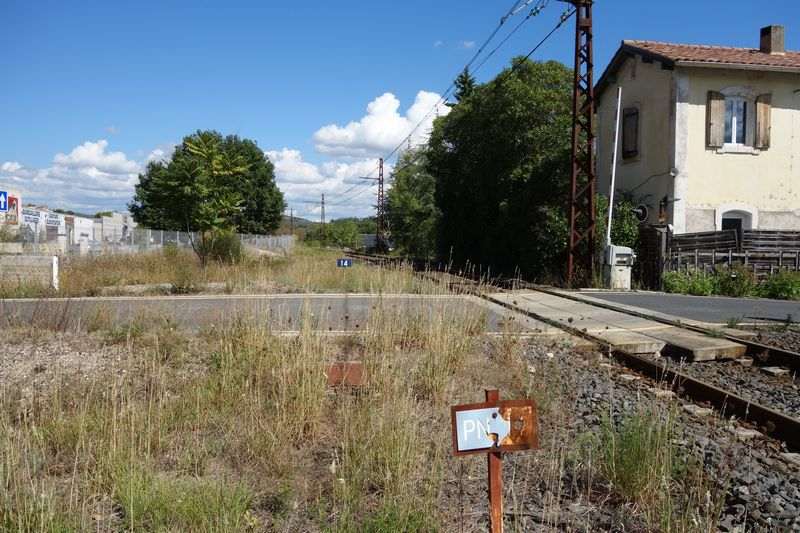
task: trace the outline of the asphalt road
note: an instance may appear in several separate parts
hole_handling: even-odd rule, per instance
[[[770,323],[786,321],[788,316],[793,322],[800,322],[800,302],[744,298],[706,297],[644,292],[617,293],[594,291],[584,293],[598,299],[641,308],[705,322],[724,324],[733,319],[743,323],[765,322]]]
[[[66,329],[100,320],[126,324],[140,317],[166,318],[181,327],[196,329],[242,319],[260,321],[275,331],[298,331],[306,319],[310,321],[313,329],[327,331],[358,331],[369,327],[370,317],[379,312],[389,321],[400,313],[410,312],[425,318],[443,309],[456,320],[471,308],[479,307],[487,314],[487,331],[502,331],[503,315],[497,310],[477,299],[443,296],[386,295],[294,295],[223,296],[113,297],[29,300],[18,299],[0,300],[0,326],[16,323],[28,324],[35,323]]]

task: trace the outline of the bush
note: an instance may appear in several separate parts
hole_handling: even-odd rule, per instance
[[[205,238],[199,240],[196,244],[198,256],[203,260],[211,259],[223,263],[237,263],[241,261],[243,257],[243,251],[240,239],[236,233],[226,230],[216,230]]]
[[[663,286],[663,290],[668,293],[673,293],[684,294],[688,293],[689,275],[682,272],[673,272],[665,272],[662,277]]]
[[[9,228],[5,226],[0,226],[0,243],[10,243],[23,242],[22,236],[19,232],[13,231]]]
[[[761,295],[768,298],[791,300],[800,300],[800,272],[785,271],[781,271],[771,276],[762,283],[761,290]]]
[[[718,293],[726,296],[735,297],[741,297],[754,296],[758,294],[758,283],[754,273],[742,265],[736,265],[729,268],[718,270],[716,274],[718,289]]]
[[[718,294],[718,286],[716,277],[714,275],[703,272],[693,272],[689,277],[688,294],[698,296],[708,296]]]
[[[663,275],[663,285],[665,292],[695,295],[698,296],[709,296],[717,293],[718,285],[715,276],[702,272],[693,272],[689,273],[677,272],[668,272]]]

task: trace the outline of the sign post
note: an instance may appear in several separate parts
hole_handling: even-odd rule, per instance
[[[490,452],[487,457],[488,465],[488,478],[491,530],[492,533],[502,533],[503,529],[502,472],[502,452]],[[485,390],[485,396],[486,402],[499,402],[499,390]]]
[[[348,268],[352,267],[352,259],[350,258],[339,258],[341,259],[337,259],[337,267],[342,268]]]
[[[511,400],[501,401],[499,390],[485,390],[485,403],[468,404],[451,407],[451,417],[453,440],[453,452],[455,456],[483,453],[487,454],[491,533],[503,533],[502,479],[502,453],[538,449],[538,422],[536,406],[532,400]]]

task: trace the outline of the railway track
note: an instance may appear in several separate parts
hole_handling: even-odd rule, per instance
[[[487,288],[496,293],[516,288],[549,291],[547,289],[515,280],[482,278],[475,280],[451,269],[431,270],[430,264],[420,261],[406,261],[395,257],[348,252],[349,256],[371,264],[391,264],[404,263],[411,264],[422,278],[446,285],[448,289],[458,293],[470,294],[543,322],[594,343],[624,366],[646,377],[671,388],[676,394],[694,402],[708,404],[717,410],[722,417],[733,417],[755,426],[766,435],[783,442],[793,451],[800,451],[800,420],[776,409],[755,402],[738,393],[676,368],[658,359],[631,353],[601,341],[577,327],[538,314],[534,315],[520,306],[489,298]],[[730,336],[731,340],[746,345],[749,355],[758,360],[768,360],[776,364],[783,364],[795,370],[800,369],[800,354],[746,339]],[[655,318],[645,313],[637,313],[617,308],[613,310],[653,320],[706,335],[718,337],[719,333],[695,326],[659,317]],[[560,291],[554,294],[560,297],[565,297]],[[613,307],[600,304],[594,307]]]

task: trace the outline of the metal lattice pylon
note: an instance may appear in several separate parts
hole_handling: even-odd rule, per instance
[[[572,160],[569,217],[570,228],[567,273],[567,283],[572,285],[592,283],[594,276],[596,208],[595,203],[596,184],[594,116],[595,106],[593,78],[593,55],[592,0],[569,0],[576,7],[576,22],[573,109]]]
[[[383,158],[380,158],[379,165],[378,190],[376,212],[377,217],[376,224],[376,245],[379,250],[383,250],[385,246],[385,208],[384,185],[384,162]]]

